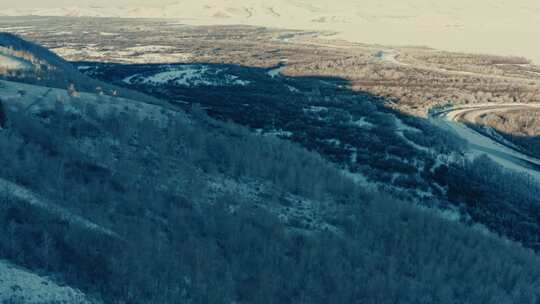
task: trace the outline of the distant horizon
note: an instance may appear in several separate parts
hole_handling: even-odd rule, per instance
[[[49,0],[45,1],[37,0],[20,0],[9,3],[0,3],[0,9],[42,9],[59,8],[79,6],[80,7],[102,6],[104,7],[132,5],[140,5],[142,6],[148,4],[149,1],[139,0],[113,0],[109,1],[99,0],[77,0],[77,4],[72,0]]]
[[[540,65],[540,43],[533,38],[540,36],[540,3],[534,0],[480,0],[473,2],[462,0],[433,2],[429,0],[407,0],[397,3],[390,3],[371,0],[354,1],[350,0],[331,1],[327,0],[153,0],[79,0],[76,4],[71,0],[50,0],[45,3],[35,0],[21,0],[16,2],[0,3],[0,13],[17,15],[32,14],[46,16],[128,17],[133,18],[161,18],[176,19],[191,25],[217,25],[238,24],[315,31],[329,31],[338,33],[338,37],[349,41],[361,43],[402,46],[406,45],[425,46],[448,51],[464,52],[525,57]],[[140,10],[131,10],[139,7],[149,8]]]

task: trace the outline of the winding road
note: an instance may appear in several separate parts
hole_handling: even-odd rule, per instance
[[[482,154],[487,154],[490,158],[504,167],[515,171],[527,173],[540,182],[540,159],[534,156],[526,154],[511,143],[498,136],[488,136],[469,127],[464,123],[478,124],[482,116],[491,113],[503,113],[508,111],[523,110],[540,110],[540,103],[529,104],[515,103],[501,104],[503,103],[486,103],[482,104],[467,105],[431,111],[429,117],[432,122],[437,125],[452,132],[469,143],[469,155],[473,157]]]

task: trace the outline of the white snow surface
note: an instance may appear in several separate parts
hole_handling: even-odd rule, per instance
[[[40,276],[24,269],[18,267],[6,261],[0,260],[0,303],[25,303],[30,304],[53,303],[88,304],[96,302],[90,300],[81,292],[70,287],[60,286],[47,277]]]
[[[274,78],[280,76],[282,72],[285,68],[285,66],[281,66],[269,70],[267,73],[271,78]]]
[[[286,85],[287,89],[292,93],[301,93],[301,91],[295,87],[288,85]]]
[[[323,106],[311,106],[307,108],[304,108],[303,110],[304,112],[315,113],[327,112],[328,110],[328,108]]]
[[[370,129],[376,126],[375,125],[368,121],[366,117],[361,117],[361,118],[357,120],[352,122],[352,124],[360,128]]]
[[[0,48],[0,69],[13,70],[21,70],[30,69],[31,67],[30,63],[27,62],[19,58],[12,56],[8,53],[7,53],[5,48],[1,47]]]
[[[142,64],[147,63],[184,63],[189,61],[192,55],[188,53],[174,52],[172,53],[141,53],[130,55],[128,57],[120,55],[114,59],[121,62],[132,63],[138,63]]]
[[[188,62],[191,58],[193,54],[182,52],[178,52],[174,51],[174,47],[168,46],[151,45],[131,47],[119,50],[105,50],[97,48],[95,45],[90,44],[83,46],[72,46],[68,45],[63,47],[55,48],[51,50],[60,56],[69,60],[79,60],[82,58],[88,58],[99,59],[106,58],[109,60],[125,63],[141,64],[148,63],[183,63]]]
[[[166,52],[174,49],[175,48],[171,46],[159,45],[143,45],[139,46],[126,48],[126,50],[136,52],[145,52],[143,53],[152,52]]]
[[[403,122],[402,120],[394,116],[396,127],[397,130],[400,131],[420,132],[422,131],[414,127],[412,127],[404,123]]]
[[[119,1],[101,0],[79,0],[76,7],[68,7],[49,1],[43,1],[41,9],[34,6],[29,6],[17,8],[17,4],[3,5],[2,14],[11,15],[71,16],[146,18],[168,18],[185,24],[200,25],[217,24],[242,24],[307,30],[320,32],[327,31],[337,33],[337,37],[356,42],[386,45],[423,45],[453,51],[525,56],[540,64],[540,42],[532,38],[540,36],[540,0],[457,0],[449,1],[415,0],[388,1],[372,0],[337,0],[184,0],[125,1],[123,6],[118,5]]]
[[[410,140],[406,137],[404,133],[405,131],[412,132],[422,132],[422,131],[414,127],[412,127],[404,123],[403,122],[403,121],[398,118],[394,116],[396,127],[396,133],[409,145],[418,150],[420,150],[428,153],[432,152],[429,148],[422,146],[421,146]]]
[[[212,69],[207,66],[184,65],[182,66],[170,67],[163,71],[147,76],[139,74],[132,75],[123,79],[123,82],[129,84],[142,84],[153,85],[174,84],[178,86],[185,86],[189,87],[194,86],[219,86],[223,85],[242,86],[249,85],[251,81],[243,80],[238,76],[226,73],[219,75],[224,70],[216,69],[218,70]]]
[[[294,134],[294,133],[280,129],[279,130],[275,130],[264,133],[265,136],[270,136],[283,137],[288,138],[293,136]]]
[[[0,80],[0,96],[8,107],[13,103],[18,103],[24,105],[29,112],[37,112],[49,109],[54,109],[57,103],[62,103],[66,111],[80,112],[82,107],[87,104],[95,105],[97,114],[103,116],[112,111],[123,112],[129,111],[133,117],[137,117],[142,120],[147,119],[158,122],[161,125],[166,125],[170,117],[176,117],[175,119],[190,120],[184,113],[176,111],[172,111],[160,106],[132,100],[120,97],[113,97],[105,95],[86,93],[79,93],[80,97],[71,97],[66,90],[29,85],[20,83]],[[27,94],[23,97],[19,96],[19,91],[23,91]]]
[[[26,66],[24,63],[14,58],[10,57],[0,54],[0,68],[3,68],[9,70],[20,70],[25,68]]]

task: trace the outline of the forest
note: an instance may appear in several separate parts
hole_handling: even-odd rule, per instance
[[[24,18],[9,21],[38,25],[24,34],[76,62],[67,62],[58,55],[11,34],[0,34],[0,51],[31,62],[32,70],[0,72],[0,261],[46,278],[51,282],[79,290],[88,298],[76,300],[80,303],[536,303],[540,298],[540,185],[528,175],[506,169],[487,156],[467,154],[469,143],[422,117],[432,107],[455,104],[539,99],[534,68],[522,58],[448,53],[417,47],[382,49],[378,46],[317,39],[309,33],[241,26],[223,27],[193,27],[148,21]],[[160,73],[181,71],[187,64],[144,63],[151,56],[186,55],[190,69],[212,71],[198,74],[199,84],[172,78],[161,83],[144,81]],[[525,147],[518,134],[537,116],[511,112],[509,117],[487,117],[510,140]],[[241,85],[212,81],[225,75],[242,80]],[[58,40],[49,33],[64,28],[74,31]],[[6,303],[25,303],[25,298],[14,294]],[[100,34],[115,29],[123,33],[116,38]],[[160,46],[146,51],[136,47],[146,44]],[[123,81],[135,74],[141,80],[134,83]],[[0,284],[10,280],[0,272]],[[29,290],[16,284],[10,290]],[[279,66],[281,73],[269,73]],[[158,29],[162,35],[149,35]],[[455,61],[460,71],[452,70]]]
[[[435,210],[425,209],[364,188],[343,175],[336,167],[316,154],[277,138],[257,135],[240,126],[211,119],[195,106],[189,119],[171,112],[149,119],[138,119],[136,113],[125,111],[100,112],[83,94],[64,105],[58,100],[53,107],[31,112],[7,106],[8,127],[0,131],[0,151],[3,156],[1,178],[37,193],[46,206],[34,205],[4,181],[1,193],[0,256],[36,271],[44,271],[106,303],[232,303],[347,303],[362,299],[362,303],[491,303],[495,302],[534,303],[539,296],[540,260],[532,251],[477,228],[444,219]],[[311,226],[285,216],[275,207],[283,203],[293,209],[301,205],[300,200],[309,201],[319,225]],[[222,183],[227,180],[259,188],[254,197],[244,188],[208,197],[207,189],[215,182]],[[83,216],[100,228],[90,227],[72,219],[74,215]],[[65,210],[73,216],[58,216],[58,209]],[[298,199],[288,201],[291,194]]]

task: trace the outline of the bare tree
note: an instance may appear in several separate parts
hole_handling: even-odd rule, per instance
[[[7,119],[3,105],[1,98],[0,101],[0,128],[5,128],[7,120]]]

